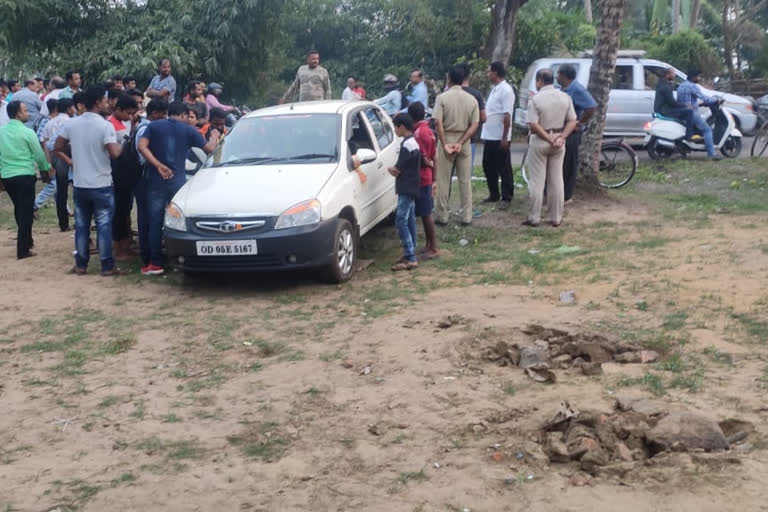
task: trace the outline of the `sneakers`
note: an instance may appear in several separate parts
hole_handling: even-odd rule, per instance
[[[512,203],[508,200],[502,200],[499,205],[498,208],[500,210],[506,210],[510,208],[511,204]]]
[[[142,275],[162,275],[164,272],[164,268],[160,266],[150,264],[146,266],[141,268]]]

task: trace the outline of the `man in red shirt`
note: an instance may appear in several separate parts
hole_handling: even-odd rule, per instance
[[[439,257],[439,250],[437,242],[435,225],[432,213],[434,205],[434,176],[436,149],[436,138],[425,119],[425,108],[421,102],[413,102],[408,108],[408,113],[416,123],[414,130],[414,137],[419,146],[421,155],[420,184],[419,194],[415,203],[415,215],[422,218],[425,232],[426,246],[419,252],[422,260],[434,259]]]

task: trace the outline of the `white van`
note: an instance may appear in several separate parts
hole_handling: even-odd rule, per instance
[[[613,87],[610,94],[606,123],[605,135],[614,136],[643,137],[645,123],[652,120],[656,84],[665,70],[672,66],[660,61],[635,57],[619,57],[617,61]],[[541,69],[549,68],[556,74],[559,67],[567,63],[576,68],[578,81],[586,86],[589,80],[589,74],[592,62],[592,58],[543,58],[535,61],[529,68],[521,83],[518,96],[518,103],[515,113],[515,124],[520,127],[527,128],[528,99],[535,94],[535,75]],[[758,121],[753,101],[740,96],[702,88],[703,94],[723,96],[726,100],[725,107],[736,119],[737,127],[742,133],[751,134],[756,130]],[[678,84],[685,80],[685,74],[675,69]]]

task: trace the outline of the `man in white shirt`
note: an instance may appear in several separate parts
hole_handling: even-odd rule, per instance
[[[1,99],[3,100],[0,100],[0,126],[2,126],[8,123],[9,122],[9,118],[7,114],[7,107],[8,103],[5,99]]]
[[[46,100],[43,104],[41,111],[41,116],[45,116],[49,115],[47,104],[47,100],[51,99],[59,99],[59,96],[63,90],[67,87],[67,83],[64,79],[59,76],[54,76],[51,80],[52,85],[53,84],[54,88],[51,92],[47,94],[45,98]]]
[[[349,77],[347,81],[347,86],[344,90],[342,94],[342,99],[347,100],[356,101],[361,99],[358,94],[353,91],[357,87],[356,83],[356,79],[353,77]]]
[[[118,143],[113,125],[102,117],[108,113],[108,101],[103,87],[90,87],[85,92],[84,102],[87,112],[64,123],[62,130],[55,144],[55,151],[63,152],[69,143],[72,153],[75,212],[75,265],[71,273],[82,275],[86,274],[89,257],[89,240],[91,220],[95,217],[102,276],[113,276],[122,273],[115,267],[112,249],[112,222],[115,206],[112,175],[111,160],[119,157],[123,147]]]
[[[504,65],[500,62],[492,62],[486,74],[493,87],[486,102],[486,111],[487,119],[482,128],[481,138],[484,142],[483,168],[487,181],[489,196],[484,202],[497,202],[501,199],[500,210],[508,209],[514,193],[514,186],[510,155],[511,123],[515,100],[515,96],[511,86],[504,78],[506,71]],[[499,178],[501,178],[501,192],[499,192]]]

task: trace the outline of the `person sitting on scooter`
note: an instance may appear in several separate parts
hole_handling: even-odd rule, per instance
[[[678,87],[677,94],[677,98],[678,102],[682,103],[692,110],[692,124],[703,136],[707,151],[708,157],[713,160],[721,160],[716,154],[713,139],[713,132],[711,127],[702,117],[699,112],[699,99],[707,106],[717,102],[718,98],[711,98],[703,94],[698,84],[700,73],[698,70],[690,70],[685,81]]]
[[[375,103],[381,106],[384,111],[391,116],[393,116],[398,113],[402,106],[402,95],[399,89],[399,83],[397,77],[391,74],[386,74],[383,81],[385,90],[388,91],[386,95],[374,101]]]
[[[694,135],[693,126],[693,110],[686,105],[674,97],[674,88],[675,70],[669,67],[664,73],[663,77],[658,81],[654,104],[654,112],[658,113],[664,116],[680,120],[686,127],[686,138],[689,139]]]
[[[222,109],[226,112],[235,110],[234,106],[225,105],[219,102],[219,98],[223,91],[223,87],[219,84],[214,82],[209,84],[207,88],[208,93],[205,100],[209,113],[213,108],[218,108]]]

